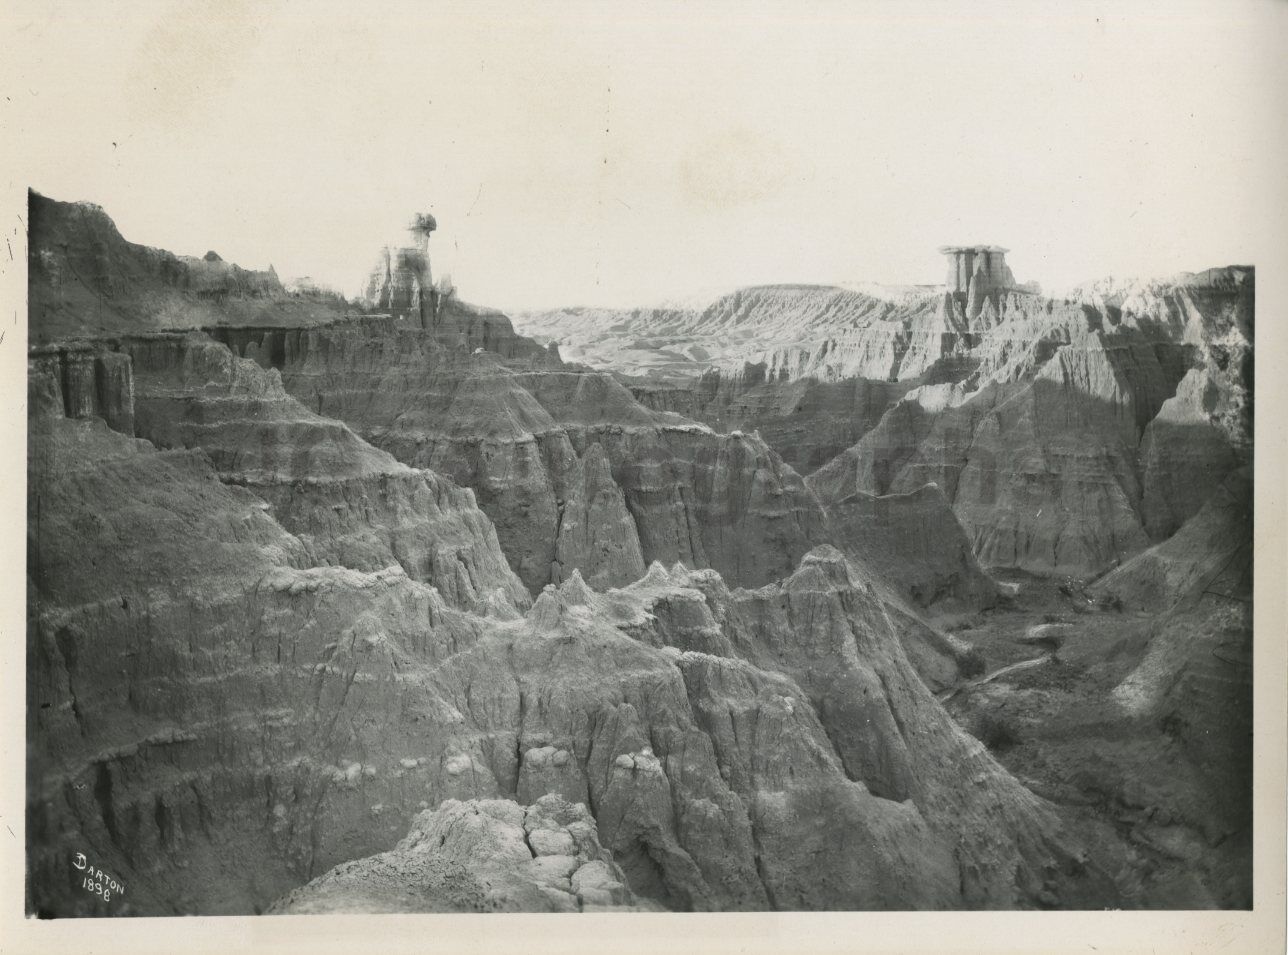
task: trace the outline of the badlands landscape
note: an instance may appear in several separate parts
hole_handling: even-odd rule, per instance
[[[27,612],[27,912],[40,916],[391,912],[1249,908],[1252,900],[1252,424],[1254,269],[1229,265],[1153,279],[1095,281],[1052,299],[1015,277],[996,246],[927,248],[924,287],[759,285],[680,307],[499,313],[433,282],[429,216],[417,216],[404,244],[378,251],[361,301],[205,256],[184,256],[127,241],[101,207],[30,194]]]

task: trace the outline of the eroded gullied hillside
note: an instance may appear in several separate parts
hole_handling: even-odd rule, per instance
[[[922,386],[905,395],[857,444],[807,478],[825,504],[855,492],[909,492],[932,480],[944,491],[965,528],[982,565],[1093,577],[1173,532],[1251,452],[1252,277],[1241,271],[1228,285],[1163,285],[1112,306],[1047,304],[1005,317],[974,351],[979,364],[973,376],[955,385]]]
[[[624,310],[573,309],[519,316],[519,328],[558,345],[566,357],[617,373],[642,403],[726,430],[760,431],[768,444],[799,471],[827,503],[853,493],[911,492],[933,480],[945,492],[983,565],[1092,577],[1176,530],[1249,455],[1254,281],[1251,268],[1231,267],[1162,281],[1098,283],[1056,300],[1018,289],[995,289],[975,301],[934,287],[904,289],[768,286],[739,290],[704,307]]]
[[[100,404],[122,432],[149,439],[160,448],[201,448],[223,482],[247,487],[273,506],[274,517],[302,542],[312,562],[369,571],[399,565],[414,579],[434,584],[455,606],[474,607],[495,597],[520,608],[529,604],[528,596],[510,570],[488,519],[477,508],[471,494],[430,471],[410,468],[363,441],[343,423],[311,413],[283,390],[278,373],[241,358],[197,332],[131,338],[117,343],[119,351],[88,345],[78,349],[41,349],[29,372],[32,390],[48,392],[47,405],[75,413],[94,413]]]
[[[763,364],[770,379],[813,377],[825,380],[860,377],[883,380],[896,374],[909,341],[908,325],[933,320],[938,298],[926,289],[889,297],[839,287],[800,285],[769,285],[736,290],[703,306],[621,310],[579,308],[516,314],[516,324],[522,333],[557,343],[565,358],[634,375],[697,375],[711,368],[734,373],[747,364]]]
[[[169,446],[203,446],[226,481],[246,483],[276,506],[278,519],[322,561],[364,569],[385,566],[390,555],[414,578],[434,582],[446,598],[464,606],[502,585],[477,520],[445,502],[456,493],[437,473],[468,489],[493,525],[507,561],[531,594],[577,569],[597,588],[629,583],[653,560],[714,567],[734,583],[756,585],[787,575],[811,545],[834,541],[857,559],[870,556],[830,530],[818,501],[769,443],[812,430],[794,411],[810,405],[812,421],[834,420],[836,406],[864,410],[827,440],[843,445],[881,414],[902,386],[803,388],[799,402],[777,405],[793,422],[768,434],[707,426],[661,407],[646,407],[610,375],[563,364],[558,354],[516,334],[506,316],[447,297],[434,308],[340,320],[324,309],[307,320],[249,324],[236,296],[203,297],[187,285],[165,286],[147,263],[168,262],[167,253],[125,243],[102,211],[35,198],[45,225],[33,231],[33,248],[53,262],[77,249],[105,243],[105,269],[121,278],[112,288],[114,307],[134,307],[141,298],[164,292],[181,313],[184,326],[201,316],[208,336],[264,371],[257,378],[248,362],[235,362],[199,334],[154,333],[46,347],[65,388],[68,413],[101,413],[117,428]],[[968,561],[966,567],[926,566],[905,592],[976,600],[988,590]],[[779,328],[770,306],[805,308],[830,297],[800,289],[754,295],[722,320],[753,314]],[[35,269],[32,287],[43,295],[57,293],[52,271]],[[821,448],[805,439],[799,454],[816,463]],[[891,310],[873,298],[872,321]],[[136,388],[137,402],[121,397]]]
[[[455,770],[481,795],[508,794],[524,805],[549,792],[592,808],[600,839],[634,893],[671,909],[927,908],[1040,904],[1068,861],[1050,811],[995,763],[982,746],[952,724],[912,671],[880,603],[837,551],[812,552],[792,578],[758,591],[729,591],[716,572],[654,566],[641,582],[600,595],[575,576],[557,588],[548,587],[525,618],[508,622],[439,669],[457,712]],[[328,899],[340,910],[350,906],[335,886],[348,883],[361,900],[360,882],[344,867],[296,893],[283,904],[295,910]],[[384,874],[392,864],[422,872],[437,865],[431,852],[410,859],[415,830],[397,853],[366,861],[356,872]],[[420,911],[442,904],[443,884],[436,880]],[[579,871],[576,858],[546,860],[567,875]],[[553,853],[532,839],[531,854],[538,863]],[[530,859],[515,851],[517,865],[530,872]]]
[[[416,722],[403,716],[398,668],[410,655],[430,660],[478,637],[479,625],[455,612],[432,587],[410,580],[398,565],[370,573],[338,567],[311,568],[307,547],[270,517],[270,504],[243,488],[222,483],[202,450],[163,450],[109,430],[99,420],[32,419],[30,447],[28,684],[29,794],[29,897],[34,910],[54,914],[249,912],[299,881],[301,873],[345,859],[349,845],[366,847],[390,837],[389,824],[333,781],[360,775],[364,760],[397,750]],[[114,874],[127,888],[110,906],[85,896],[70,865],[77,851]]]
[[[184,255],[127,241],[101,206],[85,202],[59,202],[29,190],[28,212],[29,332],[32,343],[51,343],[74,337],[97,337],[171,328],[191,328],[221,322],[297,325],[337,318],[353,310],[339,295],[314,288],[286,289],[271,265],[265,270],[241,268],[210,250],[201,256]]]
[[[869,318],[894,338],[852,336],[847,361],[921,363],[916,386],[856,389],[848,400],[875,424],[854,447],[804,481],[755,430],[720,432],[516,334],[505,316],[449,301],[427,313],[275,325],[214,306],[206,331],[159,331],[37,346],[29,372],[29,889],[32,908],[47,914],[107,914],[78,887],[69,861],[80,851],[127,884],[112,913],[593,908],[627,905],[678,909],[1018,907],[1117,900],[1050,810],[953,722],[929,691],[954,685],[971,648],[929,627],[912,607],[948,599],[975,610],[997,596],[980,562],[1071,573],[1104,568],[1180,525],[1201,541],[1212,516],[1166,481],[1178,461],[1209,462],[1213,476],[1251,445],[1245,360],[1251,346],[1250,275],[1245,285],[1151,292],[1142,306],[1044,303],[1022,293],[990,299],[967,321],[950,298],[874,306]],[[1145,668],[1123,697],[1149,699],[1141,718],[1179,719],[1175,695],[1151,696],[1164,669]],[[1176,555],[1162,545],[1116,580],[1172,580]],[[118,310],[155,289],[155,268],[114,289]],[[169,261],[105,237],[107,263]],[[193,290],[171,288],[163,297],[179,309]]]
[[[1172,786],[1164,798],[1178,817],[1197,829],[1216,847],[1233,835],[1226,853],[1244,851],[1251,836],[1252,800],[1252,484],[1250,467],[1233,472],[1198,512],[1171,538],[1146,550],[1095,584],[1100,597],[1155,613],[1145,653],[1138,666],[1114,689],[1114,698],[1131,717],[1161,726],[1200,784],[1194,791]],[[1226,890],[1234,897],[1251,897],[1247,871],[1236,857]]]
[[[248,912],[344,861],[392,849],[418,813],[450,799],[500,798],[531,806],[549,792],[589,807],[600,839],[634,895],[671,908],[821,907],[864,908],[1038,905],[1062,855],[1051,814],[949,720],[911,669],[886,606],[837,551],[812,552],[788,581],[731,594],[715,572],[655,569],[632,587],[596,595],[577,575],[546,591],[524,616],[498,595],[480,615],[457,608],[394,562],[379,571],[314,565],[319,546],[285,530],[257,485],[221,480],[218,447],[166,450],[111,430],[99,418],[68,419],[53,380],[35,374],[32,387],[29,652],[31,898],[38,911],[65,914],[99,912],[77,887],[69,864],[74,851],[95,859],[128,887],[113,913]],[[540,895],[552,909],[587,901],[567,892]],[[455,905],[503,905],[462,891]]]
[[[737,583],[758,584],[786,575],[813,544],[821,540],[822,511],[799,477],[757,435],[725,435],[676,414],[644,408],[612,375],[571,369],[543,351],[518,356],[445,348],[430,332],[404,325],[392,327],[377,320],[291,332],[280,370],[285,387],[307,407],[344,421],[370,442],[410,466],[430,468],[473,490],[479,505],[492,520],[512,567],[532,592],[577,570],[598,586],[629,583],[653,560],[714,567]],[[254,332],[239,347],[264,355]],[[594,539],[588,536],[588,520],[596,523]]]

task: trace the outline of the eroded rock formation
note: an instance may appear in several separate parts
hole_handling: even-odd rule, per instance
[[[438,319],[439,305],[438,292],[433,283],[428,248],[429,236],[438,226],[431,214],[417,214],[408,227],[408,242],[401,246],[390,246],[383,249],[364,286],[363,299],[367,306],[377,311],[389,313],[397,317],[413,317],[428,327]]]
[[[878,423],[882,415],[910,389],[907,383],[855,378],[829,382],[807,377],[784,381],[767,379],[764,364],[754,364],[737,371],[710,370],[696,380],[685,378],[659,379],[623,374],[622,379],[638,402],[654,410],[676,413],[705,424],[719,432],[758,431],[770,447],[801,475],[808,475],[857,442]]]
[[[877,492],[910,491],[932,480],[943,489],[968,533],[981,564],[1092,577],[1137,553],[1193,511],[1247,454],[1251,426],[1247,358],[1251,347],[1251,277],[1231,289],[1163,288],[1127,308],[1053,305],[1011,313],[975,351],[980,365],[964,387],[920,387],[907,394],[853,447],[810,476],[811,485],[832,499],[849,489]]]
[[[433,473],[408,467],[364,442],[342,423],[311,413],[283,391],[278,373],[237,357],[199,333],[133,339],[118,343],[121,350],[81,359],[89,367],[115,367],[129,391],[108,403],[122,410],[106,415],[110,427],[149,439],[161,448],[202,448],[224,482],[248,487],[273,506],[275,518],[300,539],[313,563],[342,565],[367,572],[399,565],[414,579],[433,583],[448,600],[459,606],[483,605],[495,596],[518,608],[530,601],[508,566],[489,521],[477,510],[472,495]],[[47,361],[37,357],[29,374],[29,390],[49,396],[45,403],[54,410],[72,405]]]
[[[1043,807],[947,719],[910,666],[883,603],[836,551],[812,555],[786,583],[731,596],[714,572],[654,571],[630,588],[597,595],[575,574],[557,590],[546,590],[523,618],[505,603],[463,614],[397,566],[373,573],[309,565],[309,549],[274,520],[269,504],[243,486],[221,482],[203,450],[163,451],[97,423],[53,417],[33,422],[32,581],[32,886],[42,911],[89,911],[84,895],[72,893],[66,844],[86,846],[128,882],[133,912],[248,911],[344,860],[385,850],[404,834],[414,813],[450,798],[500,797],[530,802],[551,791],[587,805],[633,892],[672,908],[943,906],[1033,904],[1057,844]],[[944,767],[969,768],[977,782],[963,793]],[[92,515],[103,532],[63,546]],[[850,833],[864,852],[835,852],[837,832]],[[175,877],[186,865],[203,872],[201,880]]]
[[[448,298],[424,312],[425,282],[391,262],[379,287],[389,313],[342,316],[331,301],[288,298],[209,255],[199,266],[123,241],[100,211],[33,199],[33,351],[29,370],[28,891],[34,912],[59,915],[327,911],[568,910],[618,906],[683,910],[1002,908],[1119,901],[1051,805],[1022,785],[936,701],[984,664],[966,641],[937,630],[927,609],[983,612],[997,593],[980,564],[1086,576],[1121,562],[1095,595],[1165,612],[1138,667],[1116,692],[1136,720],[1165,722],[1195,781],[1175,810],[1205,822],[1214,841],[1241,832],[1242,803],[1217,812],[1202,761],[1239,773],[1244,726],[1246,488],[1229,475],[1250,453],[1251,273],[1235,270],[1154,288],[1095,290],[1066,303],[995,289],[975,309],[936,289],[891,294],[789,287],[744,290],[702,314],[733,346],[721,357],[690,340],[690,361],[725,370],[684,388],[569,364],[498,314]],[[112,908],[76,890],[70,852],[90,854],[129,887]],[[684,312],[640,317],[682,337],[696,328]],[[72,294],[67,276],[88,261],[107,279]],[[1184,466],[1202,473],[1185,488],[1170,478]]]
[[[413,822],[410,832],[395,848],[380,855],[343,864],[287,895],[269,908],[273,914],[350,913],[541,911],[558,912],[654,909],[636,897],[625,884],[625,877],[598,841],[594,820],[583,804],[572,805],[549,793],[527,808],[507,800],[446,800],[437,810],[425,810]]]
[[[761,583],[787,573],[819,537],[822,511],[801,480],[757,435],[722,435],[679,415],[646,409],[610,374],[570,370],[532,343],[479,354],[441,348],[436,334],[403,327],[392,339],[379,323],[354,324],[314,329],[301,335],[299,349],[286,353],[282,374],[285,387],[305,405],[347,422],[368,440],[413,467],[430,468],[473,490],[482,509],[492,518],[512,567],[533,592],[579,568],[587,578],[624,582],[622,568],[633,567],[636,546],[643,560],[715,567],[736,583]],[[575,539],[579,508],[593,505],[595,496],[616,514],[603,530],[605,549],[586,547]],[[574,519],[561,539],[561,512]],[[619,494],[632,521],[614,508]]]
[[[912,492],[875,495],[857,490],[834,499],[823,496],[829,531],[837,545],[881,576],[916,606],[926,607],[946,601],[963,608],[977,609],[990,606],[996,601],[997,585],[979,566],[963,528],[955,518],[946,498],[936,485],[928,484]]]
[[[29,334],[33,345],[167,328],[189,328],[227,321],[276,326],[293,326],[338,318],[353,309],[332,293],[286,292],[274,270],[248,270],[226,262],[212,251],[202,257],[184,256],[126,241],[101,207],[88,202],[72,203],[55,201],[31,191],[28,206]]]

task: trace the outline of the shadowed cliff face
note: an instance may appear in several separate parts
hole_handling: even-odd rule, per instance
[[[809,378],[766,380],[764,365],[751,365],[738,372],[709,371],[697,379],[670,379],[659,381],[622,373],[622,380],[640,403],[655,410],[674,412],[726,433],[736,430],[755,431],[799,474],[809,474],[855,443],[877,424],[883,414],[912,386],[906,383],[854,378],[832,382]]]
[[[714,567],[739,583],[761,583],[787,573],[821,535],[822,511],[801,481],[758,437],[721,435],[678,415],[644,408],[611,375],[571,370],[524,340],[490,355],[445,348],[432,332],[401,325],[391,339],[388,328],[378,322],[311,329],[300,333],[281,364],[283,384],[306,406],[345,421],[372,443],[412,466],[432,469],[473,490],[481,508],[492,518],[512,567],[532,591],[566,577],[575,567],[599,584],[625,584],[639,575],[643,562],[658,560]],[[584,535],[588,507],[604,518],[601,546],[592,547]]]
[[[1203,507],[1169,540],[1150,548],[1097,583],[1097,593],[1158,613],[1142,662],[1115,690],[1115,697],[1134,718],[1155,721],[1198,770],[1202,794],[1184,799],[1189,821],[1215,842],[1229,834],[1250,839],[1252,815],[1252,636],[1252,485],[1250,468],[1233,472]],[[1241,872],[1233,881],[1246,894],[1251,890]]]
[[[104,403],[117,430],[147,438],[161,448],[201,448],[223,482],[247,487],[273,506],[274,517],[299,538],[312,562],[375,571],[397,564],[414,579],[434,584],[452,604],[471,608],[495,598],[519,608],[528,606],[529,597],[509,569],[490,522],[476,507],[472,495],[431,472],[409,468],[363,441],[341,422],[313,414],[284,392],[278,373],[237,357],[199,333],[124,340],[118,352],[100,351],[97,358],[74,357],[80,366],[124,368],[118,378],[130,386]],[[70,406],[86,417],[94,410],[64,393],[57,372],[58,357],[36,357],[28,377],[34,408],[57,415]]]
[[[928,484],[916,490],[900,494],[873,495],[858,491],[824,504],[830,533],[844,552],[884,579],[916,607],[955,605],[960,608],[977,609],[994,605],[997,585],[980,567],[965,531],[953,515],[950,504],[936,485]]]
[[[856,445],[809,476],[808,482],[826,503],[855,490],[879,493],[910,491],[931,480],[940,485],[965,528],[981,564],[1044,573],[1095,576],[1175,530],[1250,452],[1252,279],[1230,289],[1179,286],[1157,290],[1131,314],[1115,308],[1102,317],[1088,306],[1081,326],[1047,331],[1036,342],[1005,357],[999,344],[979,368],[994,368],[992,380],[975,390],[918,388],[896,405]]]
[[[566,356],[621,373],[638,399],[649,407],[681,413],[720,429],[755,430],[803,475],[826,503],[852,493],[907,493],[932,480],[943,488],[983,564],[1057,574],[1094,575],[1175,531],[1246,457],[1250,442],[1253,281],[1251,269],[1228,268],[1162,282],[1088,287],[1061,301],[1017,291],[990,292],[974,310],[943,292],[784,286],[745,289],[701,309],[607,311],[578,309],[519,316],[521,328],[559,345]]]
[[[898,407],[856,446],[809,478],[809,483],[826,502],[854,492],[907,493],[931,481],[938,485],[956,512],[982,564],[1075,575],[1095,571],[1147,545],[1138,512],[1140,494],[1131,447],[1104,430],[1113,414],[1093,401],[1073,405],[1056,385],[1038,383],[1028,386],[991,387],[963,405],[938,414],[928,413],[913,401]]]

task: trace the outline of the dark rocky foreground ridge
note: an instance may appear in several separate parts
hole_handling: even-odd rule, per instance
[[[426,311],[416,278],[387,273],[378,314],[322,294],[289,294],[273,276],[126,243],[101,209],[31,198],[28,572],[28,908],[48,915],[342,911],[829,908],[836,909],[1248,904],[1250,879],[1246,801],[1213,798],[1250,773],[1249,497],[1238,477],[1250,456],[1252,280],[1096,292],[1100,304],[1052,304],[1019,294],[984,304],[977,328],[942,333],[913,378],[746,373],[654,387],[577,364],[515,332],[506,316],[447,298]],[[1046,610],[1084,620],[1105,662],[1091,696],[1055,701],[1123,745],[1065,787],[1031,777],[1030,741],[1009,752],[980,721],[1000,683],[969,687],[994,660],[991,643],[1025,608],[983,568],[1071,579]],[[84,893],[71,860],[78,851],[116,875],[127,891],[107,903]],[[813,440],[783,423],[802,399],[847,422]],[[1183,782],[1142,788],[1134,770],[1162,763]],[[887,333],[940,306],[884,309]],[[1024,783],[1008,767],[1008,752],[1024,756]],[[1183,885],[1168,874],[1182,863],[1198,873]]]

